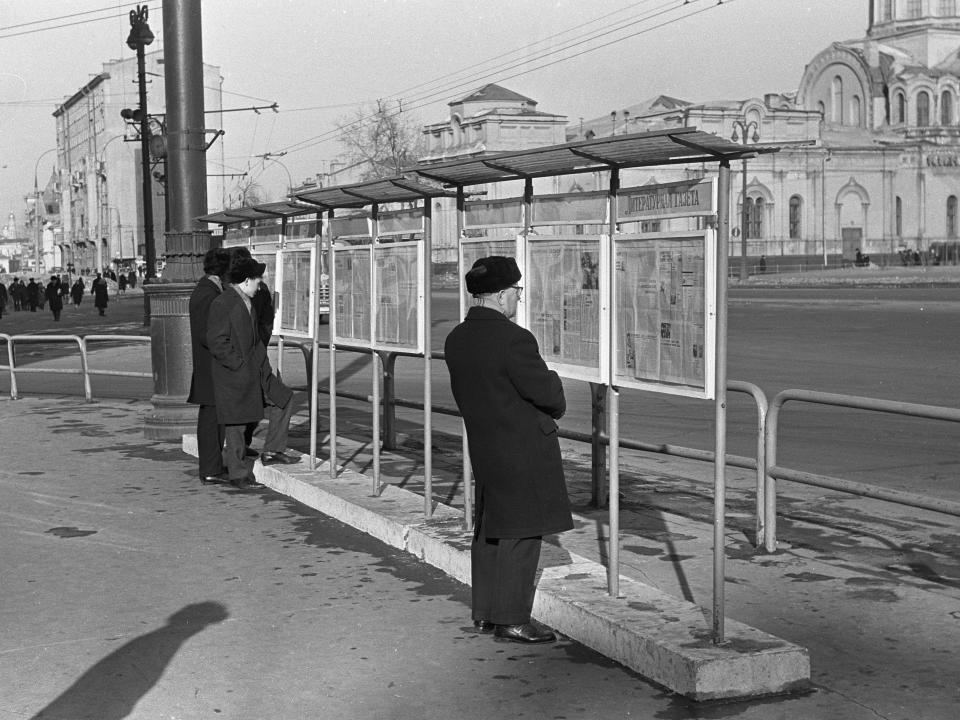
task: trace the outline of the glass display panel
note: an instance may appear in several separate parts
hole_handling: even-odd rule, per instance
[[[370,347],[370,319],[371,297],[370,279],[371,247],[367,246],[338,248],[334,249],[334,296],[336,319],[336,341],[348,344],[358,344],[365,347]]]

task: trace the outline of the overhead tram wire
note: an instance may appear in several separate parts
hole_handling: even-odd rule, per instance
[[[129,2],[116,6],[55,17],[6,27],[0,30],[0,40],[80,25],[105,20],[112,20],[125,17],[125,13],[117,11],[145,3],[141,2]],[[15,32],[7,32],[12,29],[53,22],[86,15],[108,11],[114,13],[107,15],[54,25]]]
[[[568,50],[575,47],[665,14],[673,10],[678,10],[691,2],[696,2],[700,0],[689,0],[678,5],[679,0],[670,0],[645,16],[629,18],[629,22],[620,21],[605,27],[603,32],[591,31],[574,38],[566,44],[559,47],[540,52],[537,56],[519,61],[511,61],[497,69],[489,71],[484,75],[474,76],[434,90],[428,93],[415,96],[408,100],[412,105],[406,109],[416,109],[436,99],[441,98],[466,87],[475,88],[478,80],[496,77],[497,73],[516,68],[524,65]],[[301,142],[312,142],[315,138],[325,142],[328,134],[340,132],[333,130]],[[283,149],[287,151],[295,151],[300,142]],[[363,119],[346,124],[350,127],[363,122]],[[640,33],[633,33],[621,39],[632,37]],[[512,51],[503,55],[505,57],[519,51]],[[558,34],[566,34],[572,30],[568,29]]]
[[[505,76],[494,76],[500,82],[531,73],[576,58],[629,39],[667,26],[714,9],[722,5],[728,6],[735,0],[724,0],[665,21],[651,27],[643,28],[629,34],[552,61]],[[337,128],[275,151],[289,153],[307,149],[336,138],[341,129]],[[462,83],[451,88],[442,89],[431,95],[418,98],[409,104],[404,103],[402,110],[387,116],[392,118],[403,112],[418,109],[434,102],[437,98],[449,93],[466,84]],[[588,41],[584,40],[553,52],[543,54],[528,63],[544,58]],[[350,126],[372,120],[372,116],[346,124]],[[699,0],[689,0],[674,9],[690,6]],[[614,29],[591,39],[595,39],[618,31]],[[527,63],[520,63],[504,69],[512,69]],[[469,86],[475,87],[476,79]],[[491,77],[495,75],[491,74],[482,77]],[[635,25],[638,21],[629,23]],[[663,11],[656,14],[663,15]]]
[[[472,72],[488,64],[510,56],[528,52],[533,47],[547,43],[569,33],[577,31],[634,8],[655,1],[653,0],[640,0],[632,4],[598,17],[584,24],[568,28],[559,32],[541,39],[527,46],[496,55],[438,77],[403,89],[393,95],[402,97],[410,93],[435,84],[443,80]]]

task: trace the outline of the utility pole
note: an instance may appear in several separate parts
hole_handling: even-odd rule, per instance
[[[742,192],[741,215],[741,251],[740,278],[741,282],[745,282],[749,276],[747,258],[748,223],[749,219],[747,197],[747,161],[745,157],[742,162]],[[759,126],[756,121],[734,120],[733,124],[734,128],[732,136],[732,141],[737,143],[739,138],[746,148],[750,139],[755,143],[759,141]],[[751,139],[750,134],[752,129],[753,134]]]
[[[145,47],[153,42],[154,36],[148,24],[148,7],[138,5],[136,10],[129,11],[131,30],[126,42],[129,47],[137,52],[139,107],[137,113],[131,113],[128,109],[120,112],[125,119],[139,120],[141,152],[144,235],[146,266],[145,282],[148,283],[156,277],[156,262],[150,162],[150,152],[145,63]]]

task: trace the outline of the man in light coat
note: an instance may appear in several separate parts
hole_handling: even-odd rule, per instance
[[[217,419],[224,426],[224,454],[229,482],[240,489],[250,488],[255,481],[251,468],[247,463],[244,430],[246,424],[263,419],[266,405],[269,425],[260,459],[264,465],[275,463],[289,464],[299,462],[285,453],[293,407],[293,392],[281,382],[272,371],[265,346],[258,340],[257,318],[250,301],[265,271],[265,264],[246,258],[234,263],[229,272],[230,286],[211,303],[207,324],[207,343],[212,359],[212,373]]]
[[[472,611],[475,629],[494,633],[498,639],[524,643],[551,642],[555,634],[530,622],[542,536],[572,529],[573,523],[564,477],[556,421],[565,413],[565,396],[559,376],[546,367],[533,334],[513,322],[522,288],[517,285],[522,275],[513,257],[493,256],[478,260],[466,276],[467,290],[478,302],[446,339],[445,354],[454,397],[465,423],[471,461],[476,481],[476,522],[472,547]]]

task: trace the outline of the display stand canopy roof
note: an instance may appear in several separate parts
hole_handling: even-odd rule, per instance
[[[298,192],[288,201],[227,210],[199,218],[201,222],[225,224],[270,217],[280,217],[341,208],[359,208],[374,204],[418,201],[426,197],[452,196],[458,187],[521,179],[636,167],[705,162],[735,161],[777,151],[779,147],[768,145],[742,145],[694,128],[675,128],[666,130],[616,136],[472,157],[434,164],[413,166],[397,177]]]

